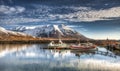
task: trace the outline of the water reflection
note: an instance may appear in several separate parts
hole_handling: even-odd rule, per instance
[[[0,71],[120,71],[120,57],[113,52],[110,51],[104,48],[100,47],[98,47],[98,51],[88,52],[84,52],[72,50],[54,50],[40,49],[47,46],[46,44],[41,44],[27,45],[15,44],[13,45],[0,45]]]
[[[0,57],[5,56],[7,54],[11,53],[12,52],[16,52],[23,49],[27,48],[29,45],[25,45],[17,44],[1,44],[0,47]]]

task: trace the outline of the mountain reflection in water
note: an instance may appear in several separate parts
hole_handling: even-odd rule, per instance
[[[90,52],[83,52],[72,50],[54,50],[40,49],[47,46],[46,44],[35,44],[31,45],[15,44],[2,44],[4,45],[0,45],[0,71],[120,71],[120,56],[116,55],[112,52],[104,48],[100,47],[98,47],[98,51]]]

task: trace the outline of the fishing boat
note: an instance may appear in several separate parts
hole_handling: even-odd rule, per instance
[[[48,44],[48,48],[51,49],[68,49],[70,47],[65,43],[63,43],[60,39],[58,43],[56,43],[53,41],[52,41]]]
[[[91,43],[80,43],[76,45],[72,45],[69,47],[73,50],[77,50],[88,51],[93,50],[97,50],[97,49],[96,45],[95,45]]]

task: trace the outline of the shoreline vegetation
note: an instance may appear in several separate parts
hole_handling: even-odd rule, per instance
[[[60,40],[57,38],[34,38],[26,37],[28,38],[24,38],[12,39],[0,39],[0,44],[35,44],[46,43],[50,43],[52,41],[57,42]],[[109,43],[112,44],[119,43],[119,41],[115,40],[108,40],[110,41],[104,40],[95,40],[91,39],[87,40],[80,40],[77,38],[61,38],[61,40],[65,43],[80,43],[78,42],[84,43],[89,41],[90,42],[94,43],[96,45],[101,46],[105,46]]]
[[[57,42],[60,40],[57,38],[33,38],[31,39],[23,39],[15,40],[17,39],[7,40],[0,40],[0,44],[11,43],[9,44],[14,44],[17,43],[15,44],[21,43],[19,44],[23,43],[21,44],[28,44],[26,43],[30,44],[34,44],[37,43],[35,44],[40,43],[48,43],[52,41]],[[78,41],[78,39],[74,38],[61,38],[62,41],[66,43],[73,43]],[[83,41],[83,40],[82,39],[82,41]]]

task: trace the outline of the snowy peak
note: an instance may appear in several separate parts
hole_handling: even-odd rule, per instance
[[[28,36],[26,34],[19,32],[10,31],[5,29],[6,28],[0,27],[0,37],[1,35],[5,35],[12,36],[10,35],[15,36]]]
[[[24,31],[28,29],[34,29],[35,27],[36,26],[32,27],[20,26],[16,26],[18,27],[12,28],[9,30],[16,31],[20,31],[20,32]]]
[[[84,37],[85,39],[85,37],[73,29],[63,24],[59,25],[49,25],[39,26],[32,28],[33,27],[28,27],[22,26],[24,27],[20,26],[22,27],[19,26],[12,29],[15,31],[22,32],[32,36],[39,37],[54,37],[52,38],[65,37],[63,38],[68,37]]]
[[[4,29],[6,28],[0,27],[0,34],[5,33],[6,33],[8,32]]]
[[[5,28],[2,27],[0,27],[0,41],[5,41],[5,43],[7,43],[6,41],[10,41],[11,44],[11,41],[15,41],[15,42],[12,43],[16,43],[16,41],[24,41],[24,40],[27,40],[27,41],[32,39],[32,40],[35,40],[36,38],[21,32],[11,31],[10,30],[6,30]],[[9,43],[9,42],[8,43]]]
[[[3,31],[6,29],[2,27],[0,27],[0,31],[4,30]]]
[[[59,34],[63,35],[63,33],[60,29],[58,25],[53,25],[53,30],[57,32],[59,32]]]

